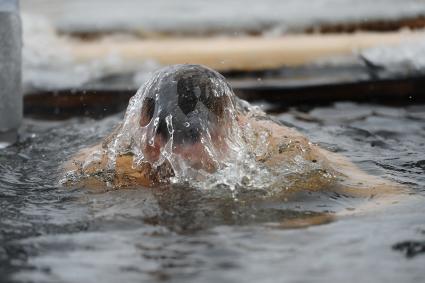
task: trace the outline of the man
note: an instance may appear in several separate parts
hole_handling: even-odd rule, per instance
[[[235,186],[259,187],[274,193],[287,195],[299,191],[314,191],[326,189],[361,197],[367,197],[378,194],[389,195],[403,191],[401,187],[377,177],[371,176],[360,170],[345,158],[315,146],[299,133],[274,121],[263,113],[237,98],[222,75],[208,68],[197,65],[175,65],[160,70],[143,86],[131,100],[123,122],[101,143],[78,153],[66,167],[88,186],[103,186],[107,183],[116,187],[137,186],[154,187],[174,181],[190,181],[208,183],[212,179],[223,178],[222,183]]]

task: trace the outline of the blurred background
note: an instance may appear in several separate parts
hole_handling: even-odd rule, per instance
[[[267,101],[272,109],[303,103],[324,103],[343,100],[393,102],[417,102],[423,98],[425,59],[425,36],[422,30],[425,26],[425,2],[418,0],[341,0],[285,1],[271,0],[248,2],[240,0],[224,1],[203,1],[191,0],[180,2],[167,0],[145,1],[21,0],[24,48],[23,53],[23,80],[25,96],[25,114],[32,115],[61,114],[65,116],[83,112],[94,116],[122,110],[130,97],[152,72],[163,65],[182,63],[204,64],[220,71],[228,78],[237,94],[247,99]]]

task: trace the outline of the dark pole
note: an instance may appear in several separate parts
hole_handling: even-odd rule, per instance
[[[19,0],[0,0],[0,148],[14,143],[17,139],[17,132],[22,120],[22,110],[21,71],[21,49],[22,45],[21,24],[19,12]]]

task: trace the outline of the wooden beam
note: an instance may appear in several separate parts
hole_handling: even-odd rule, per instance
[[[155,39],[149,39],[119,40],[112,38],[94,41],[72,41],[68,48],[77,62],[87,62],[97,60],[105,60],[111,56],[116,56],[125,63],[134,64],[141,64],[148,60],[153,60],[162,65],[185,63],[193,63],[205,65],[220,71],[240,70],[247,71],[273,69],[285,66],[298,66],[308,64],[318,60],[337,55],[347,55],[352,54],[362,49],[379,46],[395,45],[407,41],[419,40],[424,38],[425,32],[390,32],[388,33],[372,33],[289,35],[276,38],[258,37],[234,37],[230,38],[220,37],[213,38]]]
[[[392,79],[372,80],[341,82],[330,82],[321,84],[299,85],[287,85],[276,80],[263,80],[260,85],[256,79],[229,81],[237,95],[248,100],[260,99],[275,103],[277,108],[300,105],[308,105],[325,104],[337,101],[373,102],[400,105],[425,102],[425,76]],[[25,116],[53,119],[66,118],[77,116],[90,116],[100,118],[124,110],[127,106],[129,98],[135,93],[136,89],[124,89],[120,90],[108,89],[102,90],[96,89],[92,90],[88,89],[72,90],[63,89],[55,91],[47,91],[31,94],[24,97]]]

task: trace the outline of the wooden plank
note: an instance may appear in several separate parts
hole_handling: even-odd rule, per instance
[[[321,84],[313,85],[287,85],[274,81],[257,84],[250,82],[237,81],[232,83],[237,95],[242,98],[248,100],[256,100],[260,99],[276,103],[282,106],[290,106],[303,104],[308,105],[325,104],[337,101],[349,101],[388,104],[406,104],[423,103],[425,100],[425,76],[410,77],[381,79],[374,79]]]
[[[344,101],[371,102],[390,104],[408,104],[423,103],[425,99],[425,76],[421,76],[392,79],[374,79],[359,81],[335,82],[324,82],[320,84],[311,84],[303,85],[287,84],[278,80],[263,80],[260,84],[256,79],[234,80],[229,81],[238,96],[248,100],[260,99],[275,103],[278,110],[288,106],[325,104],[337,101]],[[108,90],[90,89],[72,90],[67,90],[40,92],[25,96],[25,116],[37,117],[45,119],[53,119],[66,118],[84,115],[99,118],[124,110],[127,106],[128,100],[135,93],[135,89]]]
[[[298,66],[308,64],[331,56],[352,54],[362,49],[385,45],[393,45],[408,41],[423,39],[425,32],[390,32],[388,33],[367,33],[311,35],[291,35],[275,38],[253,37],[228,38],[220,37],[215,38],[151,39],[118,40],[111,38],[98,41],[72,41],[68,48],[73,55],[77,62],[87,62],[106,59],[111,56],[115,56],[125,63],[133,64],[142,64],[147,60],[153,60],[162,65],[185,63],[193,63],[205,65],[220,71],[240,70],[247,71],[273,69],[285,66]]]

